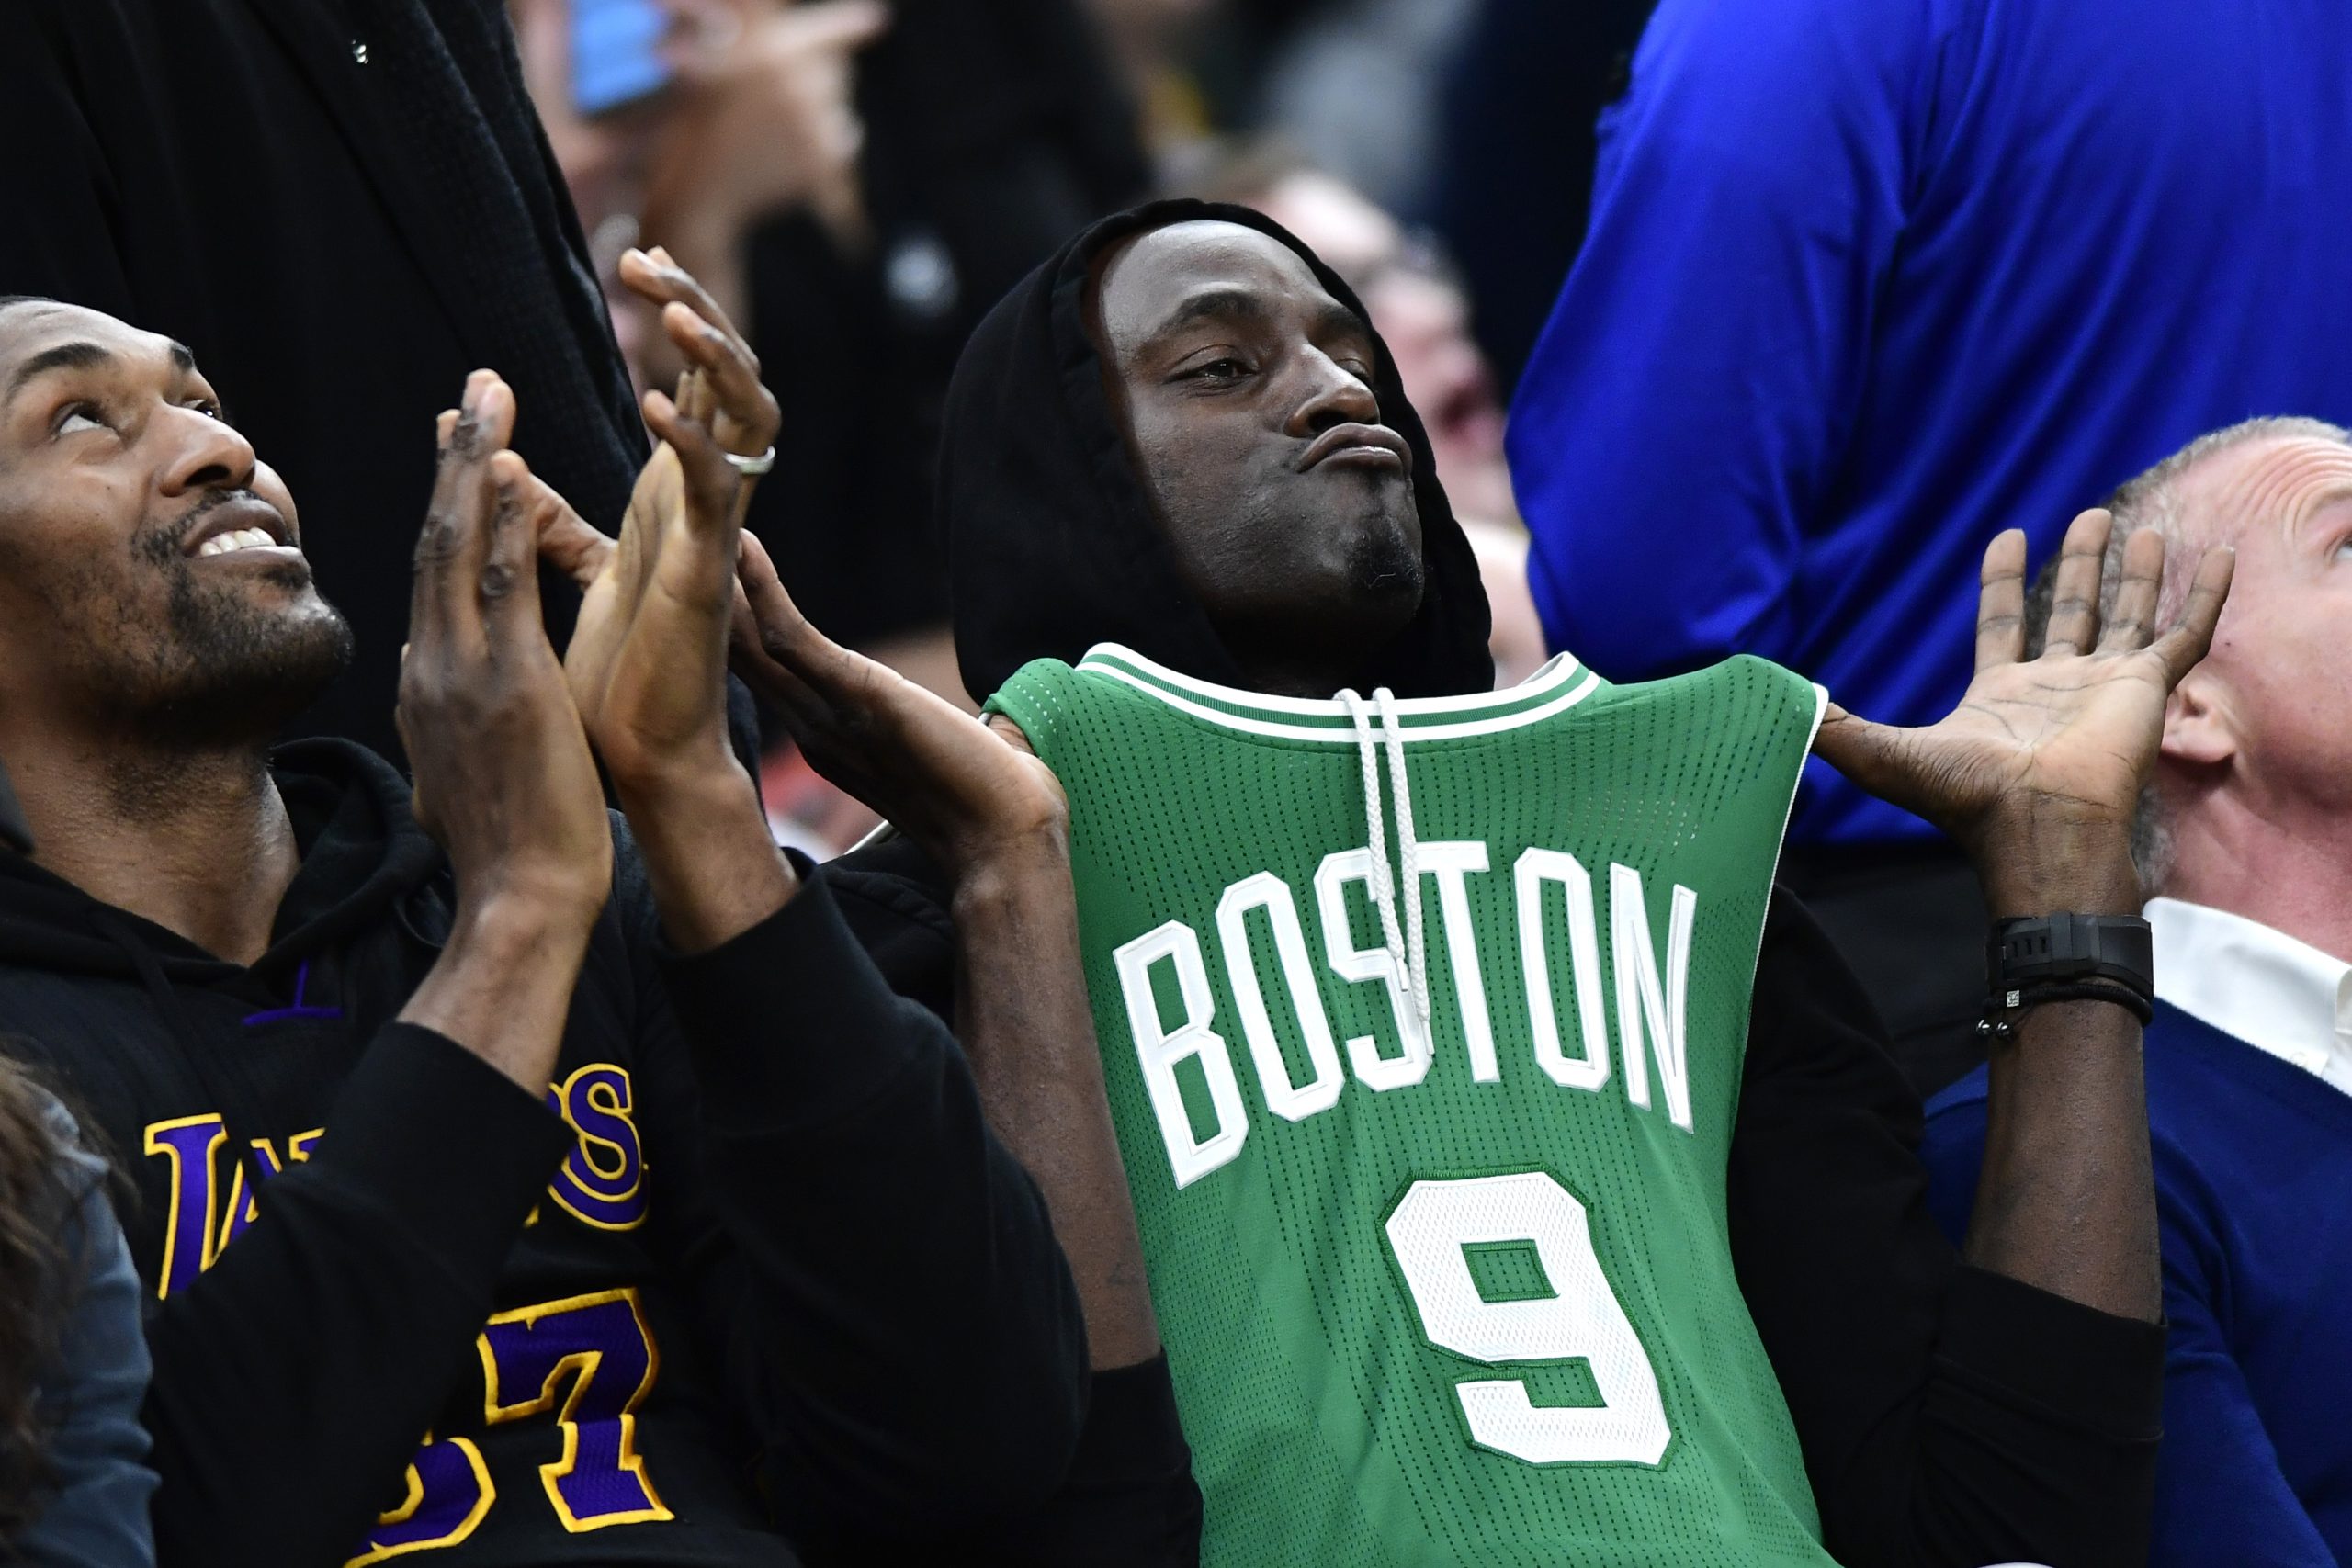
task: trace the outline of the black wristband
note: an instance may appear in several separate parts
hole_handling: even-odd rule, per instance
[[[2102,981],[2043,984],[1996,994],[1987,998],[1984,1016],[1980,1019],[1976,1029],[1980,1037],[2006,1041],[2015,1036],[2018,1015],[2031,1008],[2048,1003],[2082,1000],[2109,1002],[2126,1009],[2144,1029],[2153,1020],[2154,1010],[2150,999],[2126,986]]]
[[[1986,948],[1989,989],[1997,996],[2044,987],[2101,980],[2123,987],[2143,999],[2154,997],[2152,937],[2148,923],[2139,917],[2061,914],[1996,921]]]

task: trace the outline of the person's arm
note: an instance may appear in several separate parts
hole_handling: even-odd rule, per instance
[[[1508,440],[1515,492],[1531,534],[1530,582],[1550,641],[1620,680],[1651,679],[1747,651],[1801,667],[1808,606],[1791,592],[1803,545],[1841,469],[1864,387],[1874,314],[1905,217],[1926,53],[1924,4],[1852,5],[1838,0],[1665,0],[1646,27],[1625,97],[1604,112],[1589,231],[1514,395]]]
[[[145,1411],[162,1481],[153,1518],[164,1562],[330,1562],[348,1557],[396,1489],[491,1309],[495,1276],[571,1137],[543,1103],[578,967],[610,881],[611,840],[593,761],[539,617],[526,469],[509,450],[513,396],[492,375],[476,373],[460,412],[442,416],[442,465],[420,546],[399,717],[415,771],[418,817],[451,857],[458,902],[453,937],[398,1020],[380,1032],[339,1094],[314,1156],[269,1182],[257,1197],[257,1218],[212,1268],[153,1310],[148,1334],[155,1368]]]
[[[738,539],[745,488],[725,454],[752,456],[774,441],[776,414],[749,350],[702,289],[658,253],[625,259],[623,279],[660,306],[672,343],[691,367],[676,399],[648,394],[647,422],[663,441],[616,544],[594,545],[584,607],[568,663],[582,709],[640,847],[661,926],[676,957],[670,986],[706,1107],[714,1200],[756,1283],[767,1373],[786,1396],[771,1416],[829,1494],[805,1505],[903,1529],[1023,1506],[1057,1483],[1078,1438],[1084,1345],[1063,1260],[1035,1186],[991,1134],[965,1061],[936,1020],[894,996],[845,929],[825,889],[804,887],[770,840],[747,775],[725,746],[722,695],[732,618],[783,593],[753,541]],[[975,919],[966,934],[990,964],[1043,966],[1031,998],[993,1009],[1012,1026],[1065,1027],[1086,1015],[1078,968],[1059,795],[1043,768],[928,693],[820,637],[803,621],[770,640],[772,689],[815,754],[861,781],[868,802],[901,801],[932,829]]]
[[[943,1544],[960,1562],[1037,1568],[1081,1568],[1111,1561],[1133,1568],[1196,1568],[1204,1507],[1175,1405],[1171,1377],[1164,1353],[1135,1365],[1103,1367],[1098,1348],[1088,1382],[1085,1424],[1063,1485],[1043,1506],[1019,1517],[995,1519],[971,1537]],[[910,840],[894,833],[828,863],[817,874],[832,890],[850,929],[893,989],[947,1022],[956,1013],[956,934],[946,906],[953,896],[936,864]]]
[[[2145,1558],[2165,1338],[2158,1325],[2105,1313],[1965,1264],[1929,1213],[1919,1103],[1892,1060],[1869,998],[1826,935],[1792,895],[1776,888],[1767,924],[1728,1174],[1731,1243],[1742,1292],[1790,1406],[1831,1554],[1856,1568],[2030,1561],[2074,1568],[2136,1568]]]
[[[1865,1387],[1807,1325],[1784,1323],[1775,1364],[1794,1347],[1804,1365],[1781,1370],[1802,1435],[1816,1401],[1806,1450],[1829,1519],[1851,1495],[1850,1562],[1900,1564],[1969,1561],[1962,1551],[2097,1563],[2125,1562],[2146,1525],[2144,1477],[2129,1461],[2129,1411],[2115,1402],[2138,1359],[2152,1394],[2160,1309],[2156,1225],[2136,1018],[2113,1002],[2069,1001],[2027,1008],[2012,1039],[1995,1042],[1989,1081],[1986,1154],[1962,1268],[1952,1272],[1925,1208],[1925,1168],[1902,1169],[1871,1118],[1891,1122],[1906,1154],[1919,1141],[1917,1107],[1856,1077],[1833,1115],[1851,1125],[1852,1149],[1826,1145],[1792,1164],[1855,1157],[1889,1235],[1911,1235],[1850,1297],[1883,1290],[1897,1321],[1912,1325],[1920,1403],[1874,1409],[1826,1390],[1837,1379]],[[2160,541],[2133,541],[2104,631],[2098,605],[2109,518],[2090,511],[2068,529],[2045,653],[2024,658],[2024,537],[2014,530],[1996,538],[1984,556],[1975,677],[1953,715],[1917,730],[1875,726],[1833,705],[1815,742],[1818,752],[1863,786],[1938,823],[1972,854],[1994,917],[2136,913],[2140,899],[2128,852],[2129,824],[2154,756],[2170,689],[2204,654],[2227,592],[2232,558],[2220,550],[2201,560],[2178,626],[2154,636],[2164,570]],[[2055,1500],[2024,1449],[2003,1448],[2022,1430],[1986,1405],[2038,1399],[2055,1423],[2097,1428],[2125,1442],[2109,1483]],[[1824,1032],[1823,1010],[1870,1019],[1849,980],[1804,975],[1777,1008],[1758,1007],[1758,1028]],[[1787,1098],[1753,1108],[1758,1132],[1777,1114],[1801,1126],[1807,1113]],[[1746,1171],[1761,1188],[1787,1179],[1753,1159]],[[1758,1326],[1777,1311],[1759,1292]]]
[[[2154,635],[2165,570],[2160,540],[2135,538],[2126,552],[2113,613],[2100,624],[2100,572],[2112,520],[2097,509],[2077,516],[2064,538],[2044,653],[2027,660],[2024,618],[2025,536],[2013,529],[1994,539],[1984,560],[1974,676],[1956,710],[1934,726],[1911,729],[1875,725],[1831,704],[1815,750],[1861,786],[1938,824],[1972,856],[1993,920],[2058,914],[2136,917],[2142,896],[2129,852],[2130,825],[2154,759],[2169,691],[2204,654],[2228,589],[2233,556],[2222,549],[2201,559],[2177,626]],[[2067,1000],[2030,1007],[1991,1050],[1985,1156],[1964,1255],[1984,1269],[2113,1314],[2155,1322],[2160,1314],[2155,1214],[2136,1017],[2112,1001]]]
[[[57,1288],[40,1300],[9,1303],[12,1311],[60,1313],[51,1360],[38,1382],[36,1417],[42,1425],[49,1481],[30,1522],[6,1541],[10,1560],[35,1568],[151,1568],[155,1560],[149,1508],[157,1480],[148,1459],[150,1441],[138,1418],[152,1366],[141,1330],[141,1286],[122,1232],[107,1199],[106,1164],[81,1146],[73,1119],[52,1100],[43,1110],[54,1150],[53,1210],[32,1216],[56,1242]]]

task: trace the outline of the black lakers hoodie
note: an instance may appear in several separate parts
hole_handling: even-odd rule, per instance
[[[535,1098],[440,1034],[394,1021],[447,939],[454,903],[447,863],[410,816],[406,783],[380,760],[344,741],[289,746],[272,764],[302,852],[265,956],[246,969],[85,894],[17,854],[0,852],[0,1035],[54,1078],[134,1182],[123,1219],[148,1292],[158,1543],[164,1563],[305,1568],[413,1555],[414,1564],[792,1564],[797,1540],[849,1540],[971,1520],[1036,1500],[1059,1482],[1082,1416],[1085,1351],[1075,1295],[1035,1187],[984,1126],[969,1074],[943,1024],[885,987],[819,883],[717,951],[684,960],[664,953],[641,867],[618,823],[614,894],[593,935],[550,1083]]]

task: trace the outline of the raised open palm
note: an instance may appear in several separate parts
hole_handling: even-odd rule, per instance
[[[2201,558],[2177,625],[2154,636],[2165,576],[2163,539],[2150,532],[2132,537],[2126,549],[2111,613],[2100,623],[2101,572],[2112,525],[2109,513],[2093,509],[2075,519],[2064,542],[2043,652],[2027,659],[2025,609],[2027,550],[2021,531],[2004,532],[1988,547],[1983,566],[1974,676],[1958,708],[1937,724],[1915,729],[1876,725],[1833,705],[1816,740],[1815,751],[1864,788],[1937,824],[1984,862],[2069,852],[2086,833],[2119,835],[2127,829],[2159,748],[2168,694],[2207,651],[2228,590],[2234,557],[2227,550],[2210,551]]]

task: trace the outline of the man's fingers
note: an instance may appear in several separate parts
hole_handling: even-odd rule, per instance
[[[436,474],[413,562],[412,603],[410,623],[411,640],[434,637],[440,630],[442,600],[436,568],[428,568],[427,547],[439,519],[450,511],[455,498],[456,472],[450,458],[450,446],[459,411],[445,410],[435,419]]]
[[[2234,570],[2234,549],[2221,547],[2207,551],[2201,558],[2179,623],[2156,640],[2153,647],[2164,662],[2168,685],[2176,685],[2207,654],[2226,601]]]
[[[533,475],[529,482],[533,492],[530,510],[540,558],[563,574],[583,592],[594,583],[611,559],[617,547],[616,541],[586,523],[570,504],[545,481]]]
[[[2063,544],[2044,650],[2046,654],[2069,655],[2086,653],[2097,644],[2100,582],[2112,516],[2103,509],[2093,508],[2079,514],[2069,526]]]
[[[1860,787],[1898,806],[1910,807],[1909,773],[1902,764],[1902,752],[1908,741],[1908,731],[1863,719],[1832,703],[1815,737],[1813,751]]]
[[[484,558],[475,576],[476,592],[486,628],[508,636],[544,636],[537,575],[537,544],[540,518],[548,502],[534,489],[533,478],[523,459],[511,450],[501,450],[491,457],[488,466],[493,502]]]
[[[645,395],[643,410],[648,427],[677,455],[685,492],[687,522],[699,532],[726,525],[733,520],[741,479],[706,423],[682,413],[669,398],[655,390]]]
[[[2114,607],[2102,626],[2098,648],[2104,652],[2132,651],[2148,646],[2153,634],[2165,570],[2165,549],[2162,538],[2153,531],[2143,529],[2126,542]]]
[[[757,356],[740,339],[703,320],[684,304],[673,302],[663,306],[661,321],[665,333],[690,365],[702,371],[702,381],[712,408],[726,410],[763,449],[772,442],[780,417],[775,400],[762,382]],[[707,422],[710,413],[689,405],[686,412]],[[742,456],[757,457],[760,451],[747,451]]]
[[[412,611],[412,638],[429,641],[449,637],[469,640],[479,633],[481,623],[477,579],[488,554],[490,527],[496,503],[491,469],[492,455],[503,449],[512,429],[514,412],[512,392],[492,372],[476,371],[468,380],[464,402],[452,420],[444,415],[447,432],[434,493],[415,552]]]
[[[1975,669],[1982,671],[1991,666],[2018,662],[2024,656],[2024,578],[2027,552],[2024,532],[2013,529],[1998,534],[1986,548],[1980,577],[1980,602],[1976,630]]]
[[[785,589],[765,547],[754,535],[742,534],[736,572],[751,611],[760,657],[803,687],[828,699],[840,694],[855,662],[855,656],[823,636],[798,609]]]
[[[650,252],[632,248],[624,252],[617,270],[622,282],[636,294],[660,308],[673,302],[682,303],[695,315],[739,343],[741,336],[725,311],[695,279],[671,258],[665,249],[657,246]]]

